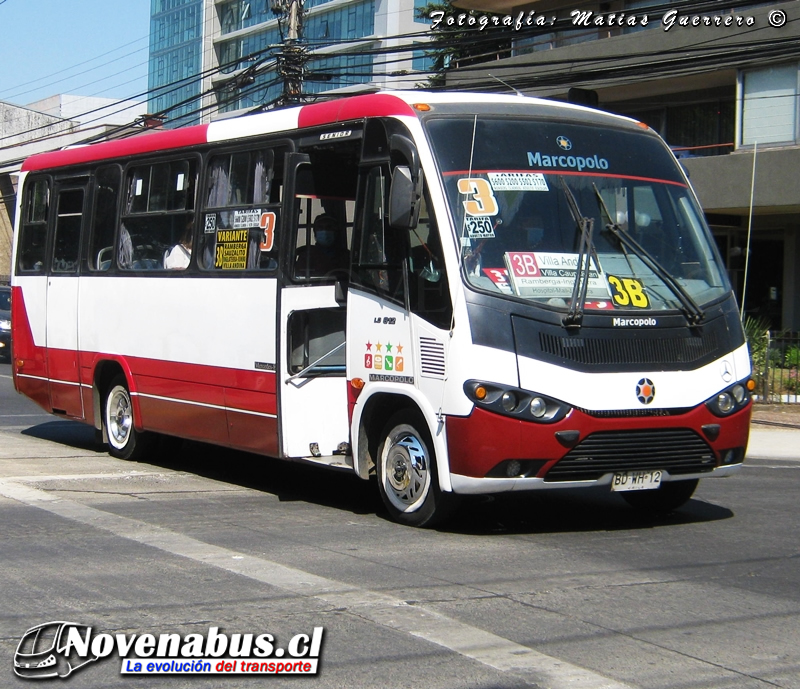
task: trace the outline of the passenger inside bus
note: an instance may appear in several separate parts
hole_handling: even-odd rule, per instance
[[[346,245],[346,236],[340,223],[332,214],[324,213],[317,216],[313,222],[314,244],[299,247],[296,254],[295,265],[295,277],[316,276],[332,276],[343,279],[347,277],[350,263],[350,253]]]
[[[193,222],[191,217],[187,222],[183,235],[178,243],[165,253],[164,260],[164,269],[184,269],[188,267],[191,257],[192,250]]]

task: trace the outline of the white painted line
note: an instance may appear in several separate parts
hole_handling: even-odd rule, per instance
[[[144,522],[116,515],[25,485],[22,481],[41,480],[41,477],[21,477],[14,480],[0,478],[0,495],[73,521],[110,532],[118,536],[242,576],[281,589],[298,596],[311,596],[373,623],[423,639],[505,673],[510,673],[542,689],[630,689],[628,685],[541,653],[502,637],[451,618],[423,605],[410,605],[405,601],[274,562],[203,542],[188,536]]]
[[[6,477],[0,481],[5,481],[31,483],[53,481],[86,480],[121,479],[147,477],[165,477],[168,475],[163,472],[139,471],[128,471],[124,472],[106,472],[87,474],[43,475],[31,475],[19,477]],[[190,474],[174,472],[170,475],[183,477],[190,476]]]

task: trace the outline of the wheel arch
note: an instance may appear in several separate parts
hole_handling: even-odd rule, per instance
[[[135,391],[133,375],[126,360],[121,358],[99,358],[94,362],[93,391],[94,426],[103,432],[103,441],[108,442],[103,422],[103,405],[105,396],[113,379],[119,375],[124,375],[131,397],[131,403],[134,414],[134,426],[137,431],[142,431],[141,414],[138,396]]]
[[[353,442],[353,459],[356,472],[361,478],[366,479],[374,472],[377,449],[380,442],[379,435],[392,416],[399,411],[404,410],[418,414],[424,421],[433,443],[440,489],[446,492],[451,492],[452,488],[450,480],[445,425],[438,420],[436,412],[430,407],[425,398],[414,389],[405,392],[399,392],[395,389],[375,389],[365,399],[361,396],[354,410],[351,431]]]

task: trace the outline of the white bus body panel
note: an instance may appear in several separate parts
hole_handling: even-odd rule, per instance
[[[520,388],[550,396],[572,405],[591,411],[637,409],[644,407],[637,399],[636,387],[639,380],[646,377],[655,385],[655,396],[650,406],[654,408],[684,408],[693,407],[704,402],[727,385],[743,379],[750,374],[750,365],[747,344],[718,360],[692,371],[654,371],[599,373],[586,373],[519,356]]]

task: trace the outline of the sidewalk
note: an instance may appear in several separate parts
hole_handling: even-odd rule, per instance
[[[800,405],[764,405],[756,404],[753,408],[750,439],[747,454],[748,458],[784,459],[792,459],[800,461]]]

